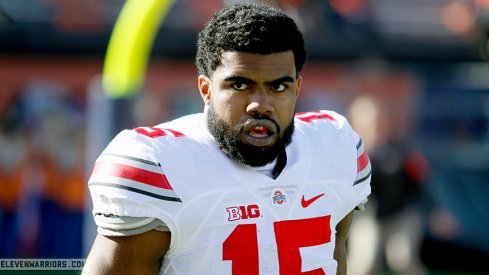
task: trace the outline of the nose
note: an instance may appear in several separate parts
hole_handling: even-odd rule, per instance
[[[265,90],[255,90],[251,95],[250,100],[246,110],[248,114],[253,115],[270,115],[274,110],[273,103],[272,105],[272,100]]]

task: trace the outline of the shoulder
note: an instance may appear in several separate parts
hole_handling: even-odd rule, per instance
[[[199,113],[181,117],[171,121],[167,122],[151,127],[140,127],[133,129],[137,134],[142,135],[146,137],[152,138],[163,137],[178,137],[193,136],[201,132],[203,119],[203,113]]]
[[[193,171],[193,160],[191,150],[195,150],[199,143],[193,142],[201,135],[202,114],[197,114],[184,117],[165,123],[151,127],[139,127],[120,132],[109,144],[96,160],[88,184],[92,199],[94,214],[111,215],[122,217],[146,217],[148,221],[160,220],[167,224],[170,229],[173,225],[173,216],[180,211],[182,203],[182,186],[184,172]],[[96,220],[101,228],[105,225]]]
[[[316,110],[318,111],[302,112],[296,113],[295,120],[296,130],[304,132],[309,136],[317,136],[324,142],[332,141],[332,142],[341,140],[342,142],[351,143],[350,147],[353,143],[354,148],[360,141],[360,138],[352,128],[345,117],[333,111],[323,110]]]
[[[158,137],[163,137],[162,133],[172,133],[170,132],[160,132],[161,128],[153,128],[145,127],[129,130],[125,130],[118,134],[109,144],[96,160],[88,183],[92,194],[92,199],[97,199],[108,198],[111,196],[131,197],[133,195],[143,195],[157,200],[174,201],[180,201],[177,195],[168,181],[158,155],[164,142],[155,142],[154,139]],[[112,213],[105,211],[99,211],[102,213],[106,213],[118,215],[126,215],[122,212]],[[103,199],[105,204],[113,199]]]
[[[181,163],[176,155],[175,151],[189,143],[178,141],[188,139],[187,134],[199,127],[192,127],[199,121],[199,115],[179,119],[152,127],[140,127],[120,132],[109,144],[96,160],[89,182],[90,189],[95,208],[98,212],[124,216],[147,216],[140,213],[148,210],[143,202],[161,203],[168,202],[181,202],[180,198],[174,190],[167,173],[176,166],[169,161]],[[107,207],[115,207],[118,211],[109,211]]]
[[[119,153],[123,152],[130,155],[147,155],[156,150],[160,149],[176,138],[186,139],[185,138],[193,135],[202,128],[200,126],[202,119],[202,114],[196,114],[179,118],[172,121],[153,126],[143,126],[132,129],[127,129],[120,132],[109,144],[105,149],[104,153],[118,152]]]
[[[186,136],[193,135],[196,131],[200,131],[202,125],[204,121],[204,117],[203,113],[195,113],[197,114],[186,115],[170,121],[155,126],[155,128],[159,128],[170,129],[177,131]]]
[[[326,156],[334,157],[338,164],[340,160],[344,160],[345,167],[351,167],[350,174],[355,175],[355,178],[351,185],[356,187],[365,186],[365,194],[369,193],[368,186],[370,181],[371,171],[371,167],[369,157],[361,138],[351,126],[345,117],[333,111],[321,110],[316,111],[297,113],[295,117],[296,124],[296,128],[307,136],[309,141],[315,144],[321,144],[324,151],[316,150],[322,159]],[[364,198],[363,198],[356,203],[360,203]]]
[[[297,112],[295,115],[296,124],[301,128],[311,128],[318,129],[331,127],[335,129],[341,129],[348,123],[345,117],[333,111],[325,110],[315,110],[317,111],[301,112]]]

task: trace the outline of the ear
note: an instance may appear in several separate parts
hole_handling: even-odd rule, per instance
[[[297,79],[296,84],[296,98],[298,98],[300,93],[301,84],[302,80],[302,77],[299,76]]]
[[[201,75],[198,78],[198,86],[200,94],[203,100],[206,105],[210,103],[211,97],[211,83],[210,79],[207,76]]]

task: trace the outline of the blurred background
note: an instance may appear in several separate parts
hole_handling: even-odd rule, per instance
[[[489,0],[278,0],[264,2],[281,8],[296,19],[305,36],[309,59],[302,75],[304,80],[297,111],[328,109],[344,114],[363,137],[373,163],[373,194],[365,211],[357,213],[350,240],[350,274],[489,274],[489,64]],[[105,53],[112,30],[124,0],[0,0],[0,258],[85,258],[96,232],[86,185],[96,157],[115,134],[124,128],[153,125],[183,115],[202,111],[203,104],[198,93],[194,61],[196,34],[212,13],[235,0],[177,0],[161,27],[155,40],[144,86],[139,95],[114,103],[104,97],[100,82]]]

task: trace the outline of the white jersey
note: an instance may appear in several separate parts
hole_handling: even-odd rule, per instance
[[[159,273],[180,275],[199,274],[248,275],[267,274],[284,275],[305,273],[310,274],[336,274],[337,263],[333,258],[335,243],[335,226],[370,194],[370,163],[361,140],[342,116],[330,111],[317,111],[297,114],[295,118],[295,131],[290,145],[286,148],[287,164],[279,176],[275,180],[251,168],[232,161],[213,140],[207,130],[203,114],[190,115],[152,128],[145,127],[122,131],[109,145],[97,160],[89,184],[94,206],[93,213],[119,216],[156,218],[164,222],[171,232],[171,244]]]

